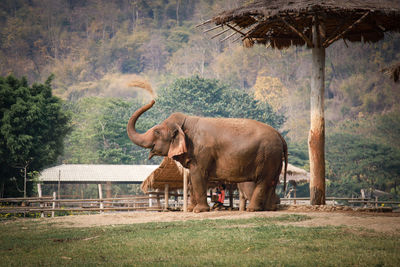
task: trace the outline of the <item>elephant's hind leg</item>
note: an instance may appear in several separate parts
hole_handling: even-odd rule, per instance
[[[276,205],[272,205],[273,201],[269,200],[273,197],[275,200],[275,176],[277,172],[276,168],[268,168],[265,172],[263,177],[256,185],[247,211],[253,211],[272,210],[276,210]]]
[[[256,211],[260,211],[264,210],[264,205],[266,190],[266,183],[265,181],[261,181],[263,182],[257,184],[254,191],[248,207],[247,206],[247,211],[253,212]]]
[[[267,188],[265,205],[264,206],[264,210],[269,211],[276,211],[277,209],[277,197],[275,191],[275,186],[271,186]]]

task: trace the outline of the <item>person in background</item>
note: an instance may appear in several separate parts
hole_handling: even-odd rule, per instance
[[[223,184],[219,186],[218,185],[217,190],[218,199],[215,203],[213,207],[214,208],[222,208],[223,206],[223,205],[225,198],[225,188],[226,188],[224,184]]]

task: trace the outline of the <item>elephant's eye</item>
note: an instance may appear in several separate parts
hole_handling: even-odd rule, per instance
[[[159,136],[160,135],[160,131],[159,130],[155,130],[154,133],[155,135]]]

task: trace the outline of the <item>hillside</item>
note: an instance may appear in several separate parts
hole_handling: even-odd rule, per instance
[[[242,90],[262,102],[268,102],[275,112],[286,116],[286,121],[280,130],[285,132],[291,148],[291,161],[307,168],[307,147],[306,143],[309,127],[309,93],[311,69],[311,51],[303,47],[295,47],[285,50],[275,50],[262,46],[256,46],[251,49],[245,48],[239,42],[221,41],[226,35],[214,38],[215,31],[204,34],[202,29],[194,26],[225,9],[235,7],[244,1],[234,0],[122,0],[116,1],[94,0],[79,1],[75,0],[5,0],[0,2],[0,77],[11,73],[18,77],[26,76],[29,82],[44,82],[51,73],[56,74],[53,84],[54,94],[66,100],[69,108],[75,113],[75,130],[65,144],[90,144],[96,151],[73,151],[67,147],[64,161],[98,161],[99,157],[95,154],[102,142],[96,143],[86,133],[94,134],[99,128],[95,120],[113,104],[125,108],[149,99],[149,93],[128,86],[131,81],[137,79],[148,79],[157,92],[169,87],[179,78],[187,78],[197,75],[203,78],[219,80],[230,88]],[[397,162],[400,145],[398,141],[400,125],[399,119],[400,86],[381,73],[381,69],[400,61],[400,34],[391,34],[378,43],[346,43],[340,40],[327,49],[326,62],[326,111],[327,143],[328,175],[332,181],[342,181],[345,177],[352,184],[364,180],[368,184],[398,194],[400,180]],[[352,148],[358,156],[365,147],[381,157],[379,163],[371,162],[371,158],[341,157],[340,153],[346,148],[346,141],[357,145]],[[95,100],[99,98],[117,98],[126,102],[106,105],[107,100]],[[352,165],[355,161],[360,170],[355,171]],[[384,168],[384,173],[374,173],[374,170]],[[83,114],[95,109],[90,117]],[[375,175],[380,178],[364,178]],[[392,162],[390,166],[381,163]],[[132,162],[127,156],[127,163]]]

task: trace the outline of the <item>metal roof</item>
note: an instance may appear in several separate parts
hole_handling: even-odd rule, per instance
[[[46,183],[58,183],[58,181],[65,183],[100,183],[107,182],[138,183],[142,183],[153,171],[159,167],[158,165],[105,165],[83,164],[64,164],[43,170],[40,174],[39,181]]]

